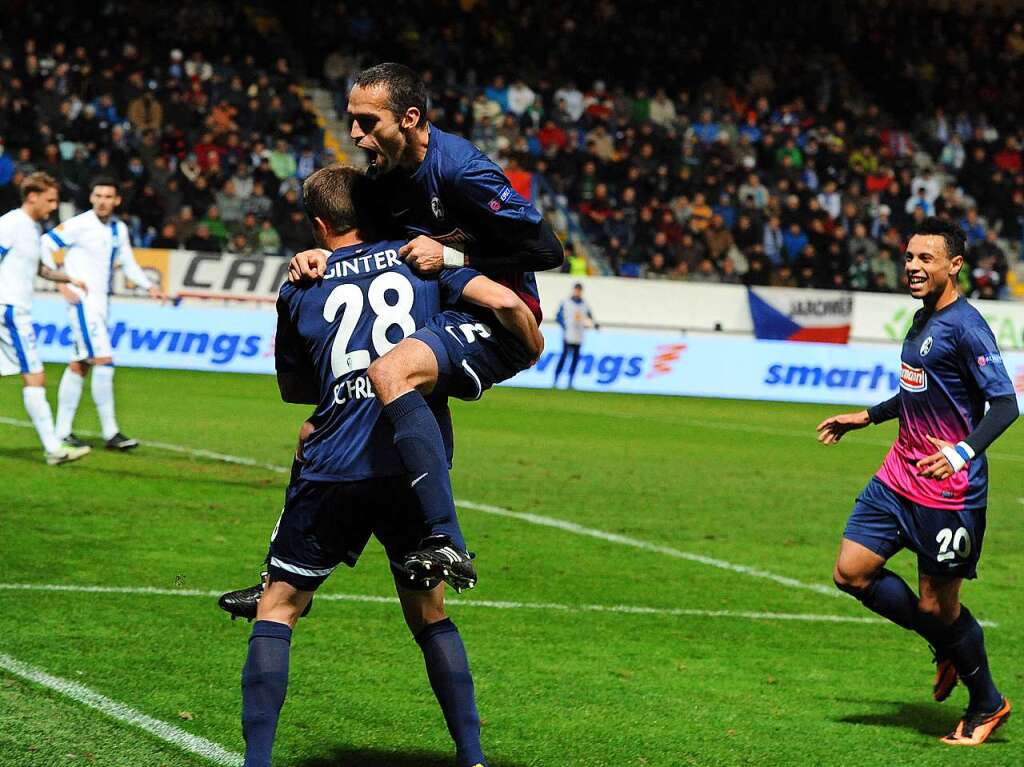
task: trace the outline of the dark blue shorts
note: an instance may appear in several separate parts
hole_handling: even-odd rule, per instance
[[[472,314],[451,310],[435,316],[411,336],[429,345],[438,362],[439,375],[435,393],[467,400],[475,400],[495,384],[510,378],[531,365],[528,356],[517,339],[495,322],[488,324]]]
[[[301,590],[315,591],[340,563],[353,568],[372,534],[384,545],[396,577],[401,574],[394,563],[401,563],[404,554],[415,550],[429,531],[423,521],[419,501],[404,479],[396,477],[340,483],[294,479],[287,488],[285,505],[271,539],[268,570],[271,580],[281,580]]]
[[[986,522],[985,509],[952,511],[924,507],[897,494],[876,478],[872,478],[857,499],[844,531],[844,537],[868,548],[887,560],[903,548],[908,548],[917,554],[919,571],[932,576],[975,578],[982,547]]]

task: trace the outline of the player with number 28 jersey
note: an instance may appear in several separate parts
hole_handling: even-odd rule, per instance
[[[322,481],[351,481],[377,477],[399,476],[406,472],[394,447],[394,434],[390,422],[383,418],[365,373],[370,364],[442,310],[460,300],[464,286],[480,274],[469,268],[445,270],[435,277],[420,277],[397,256],[404,240],[351,246],[335,251],[328,259],[326,276],[315,284],[302,288],[287,282],[281,289],[278,304],[278,326],[275,347],[277,371],[318,381],[317,410],[310,420],[316,428],[304,444],[301,478]]]

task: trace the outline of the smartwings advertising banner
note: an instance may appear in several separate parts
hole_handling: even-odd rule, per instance
[[[684,336],[673,334],[603,330],[586,335],[575,380],[578,390],[717,397],[800,402],[872,405],[890,396],[899,388],[899,346],[773,341],[717,336]],[[273,374],[276,315],[271,311],[159,306],[147,303],[114,302],[111,307],[110,330],[116,364],[122,366]],[[67,362],[71,353],[71,334],[64,302],[55,298],[38,298],[32,309],[40,355],[45,362]],[[537,388],[551,387],[561,347],[561,331],[545,325],[546,350],[535,367],[520,374],[504,385]],[[1024,406],[1024,351],[1004,351],[1003,360]]]

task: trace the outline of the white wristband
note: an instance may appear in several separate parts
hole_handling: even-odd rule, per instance
[[[953,446],[948,446],[941,449],[940,451],[947,460],[952,468],[954,473],[958,472],[964,468],[969,460],[975,456],[974,450],[966,442],[962,441]]]
[[[443,262],[443,266],[447,268],[457,268],[466,266],[466,258],[465,253],[457,248],[445,245],[442,250]]]

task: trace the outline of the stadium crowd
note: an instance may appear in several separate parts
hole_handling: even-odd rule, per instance
[[[322,133],[311,100],[304,95],[286,55],[262,58],[270,47],[240,10],[214,3],[190,3],[178,9],[145,9],[144,13],[121,14],[131,3],[113,3],[106,17],[73,29],[62,29],[59,13],[21,16],[5,32],[0,57],[0,196],[5,210],[16,206],[19,180],[34,170],[44,170],[61,181],[61,196],[80,211],[88,208],[89,180],[100,175],[118,180],[123,201],[121,215],[130,225],[135,245],[276,256],[309,246],[311,239],[299,195],[302,180],[325,162]],[[119,18],[149,19],[149,27],[124,26]]]
[[[1016,20],[975,18],[963,35],[956,13],[905,7],[882,15],[868,2],[837,12],[827,4],[789,3],[791,13],[781,13],[773,4],[699,3],[676,6],[603,0],[587,9],[563,0],[552,3],[516,3],[519,25],[498,24],[502,7],[470,3],[431,14],[436,36],[415,35],[422,20],[411,5],[401,12],[341,14],[326,6],[316,24],[335,48],[322,50],[325,76],[343,94],[347,77],[362,63],[351,51],[414,61],[426,70],[432,93],[431,120],[468,137],[514,173],[539,173],[577,214],[583,231],[620,276],[886,291],[902,290],[902,249],[913,221],[934,213],[958,221],[967,232],[970,250],[962,287],[974,297],[993,298],[1007,295],[1008,257],[1000,240],[1018,247],[1024,220],[1023,133],[1008,105],[1021,103],[1021,76],[1003,71],[1024,54],[1024,27]],[[633,13],[659,20],[659,24],[630,25]],[[488,50],[489,67],[467,53]],[[723,77],[701,79],[712,70]]]
[[[0,195],[11,207],[19,174],[42,168],[62,179],[62,195],[82,209],[88,177],[109,173],[121,179],[125,213],[137,244],[272,255],[292,252],[310,243],[298,193],[302,179],[331,159],[293,68],[319,69],[342,103],[352,74],[368,62],[399,58],[423,70],[431,91],[430,118],[442,128],[464,134],[501,162],[511,176],[538,177],[577,215],[583,234],[617,274],[631,277],[900,291],[903,242],[914,219],[934,213],[962,222],[971,246],[963,287],[974,297],[1007,295],[1007,241],[1016,250],[1024,232],[1024,134],[1011,107],[1023,103],[1018,61],[1024,54],[1024,26],[1014,18],[974,16],[965,35],[957,13],[908,6],[880,15],[868,1],[838,12],[827,4],[792,1],[789,14],[732,0],[675,7],[652,1],[605,0],[584,6],[569,0],[515,2],[517,25],[499,24],[506,5],[467,2],[437,7],[401,1],[383,8],[313,5],[307,15],[281,14],[273,45],[240,3],[198,3],[148,13],[148,27],[117,25],[118,11],[136,4],[117,0],[100,20],[70,31],[43,14],[26,14],[5,34],[0,59]],[[645,13],[658,24],[629,25],[630,13]]]

